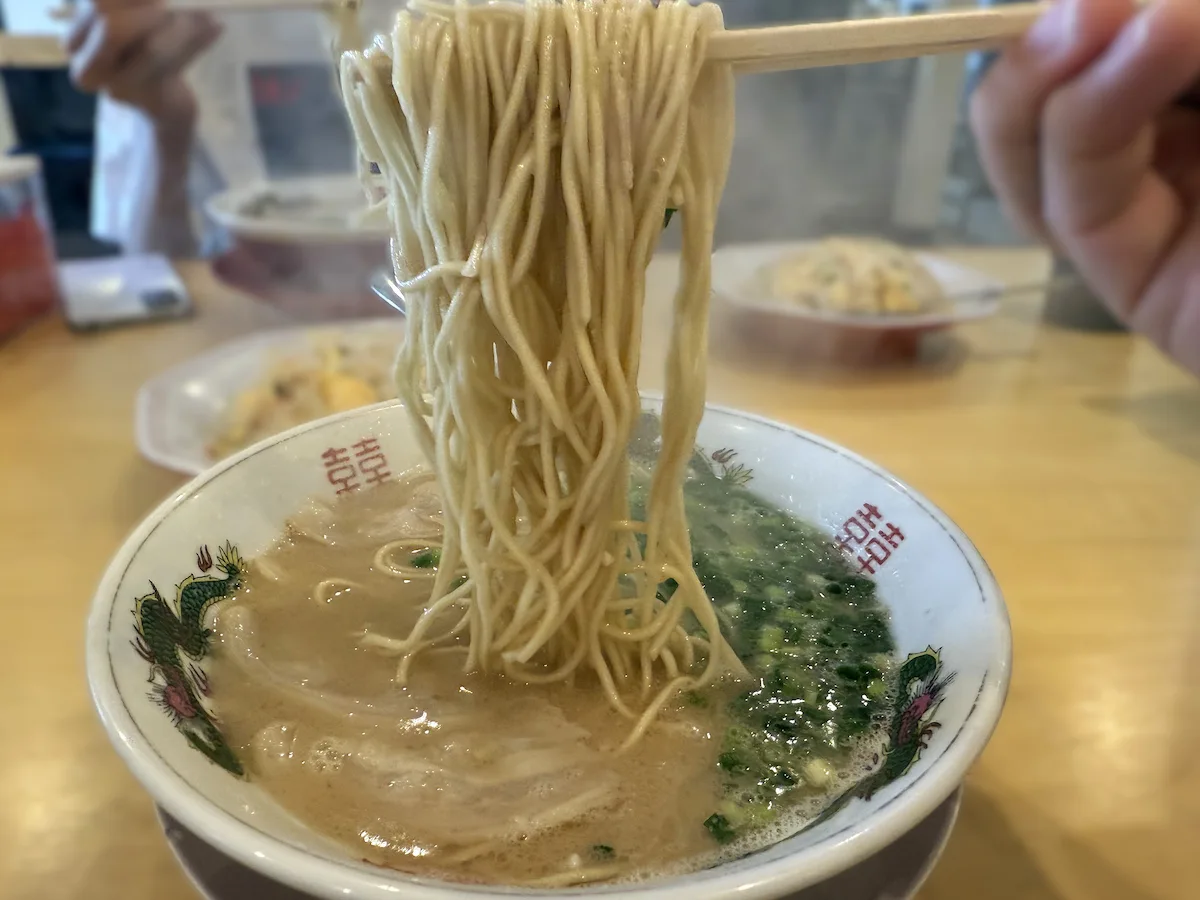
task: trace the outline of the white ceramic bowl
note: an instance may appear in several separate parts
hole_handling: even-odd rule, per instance
[[[874,571],[901,653],[913,655],[902,669],[904,703],[893,724],[907,723],[895,747],[880,746],[881,760],[897,763],[898,777],[872,779],[869,799],[849,798],[836,813],[784,842],[717,868],[652,883],[551,892],[463,886],[418,879],[360,862],[286,813],[250,780],[237,778],[195,747],[217,747],[199,686],[203,661],[181,656],[176,648],[198,634],[194,613],[178,618],[177,596],[186,590],[185,609],[202,593],[219,598],[240,562],[268,548],[284,522],[310,496],[332,498],[339,487],[368,490],[370,480],[420,462],[403,410],[393,403],[350,412],[271,438],[219,464],[184,487],[152,513],[120,549],[98,588],[88,624],[87,668],[94,701],[117,750],[157,802],[201,839],[267,876],[323,898],[367,897],[436,900],[522,895],[698,900],[776,898],[826,879],[875,853],[921,821],[954,791],[986,744],[1000,715],[1010,675],[1010,630],[1000,591],[985,563],[963,533],[928,501],[864,459],[819,438],[745,413],[709,407],[698,440],[707,451],[732,450],[753,473],[752,487],[764,497],[839,536],[849,551]],[[138,652],[135,600],[145,597],[140,620],[153,663]],[[155,601],[152,583],[165,602]]]
[[[299,178],[243,185],[222,192],[208,201],[206,208],[210,216],[235,237],[282,244],[331,244],[386,243],[390,236],[390,229],[384,221],[363,221],[359,218],[366,208],[362,187],[356,176],[336,175]],[[275,198],[281,206],[263,213],[257,209],[267,196]]]

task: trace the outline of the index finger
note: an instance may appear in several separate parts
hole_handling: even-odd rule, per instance
[[[1045,237],[1040,170],[1042,118],[1043,108],[1056,89],[1092,65],[1136,12],[1132,0],[1058,0],[1021,41],[1013,45],[996,61],[971,98],[971,122],[979,139],[978,150],[983,166],[1011,217],[1033,234]]]
[[[91,20],[78,46],[72,53],[70,68],[72,79],[81,89],[88,91],[100,90],[130,54],[136,54],[138,46],[172,14],[151,6],[143,6],[138,9],[96,17]]]
[[[1138,297],[1182,226],[1183,201],[1153,167],[1158,120],[1200,76],[1200,5],[1193,0],[1163,0],[1139,14],[1095,64],[1051,98],[1043,120],[1045,218],[1055,236],[1112,299],[1125,309]]]

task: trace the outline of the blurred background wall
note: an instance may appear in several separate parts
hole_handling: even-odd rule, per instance
[[[719,225],[718,242],[791,239],[845,231],[880,234],[912,243],[1016,243],[1020,241],[1001,217],[980,170],[964,115],[966,91],[978,58],[949,56],[878,64],[744,77],[739,80],[737,126],[733,167]],[[113,251],[86,234],[94,132],[94,99],[73,89],[62,61],[27,65],[18,55],[0,53],[0,152],[34,153],[42,159],[61,256],[89,256]],[[912,13],[954,5],[974,5],[973,0],[723,0],[728,27]],[[66,27],[48,14],[61,0],[0,0],[0,24],[8,40],[37,39],[41,48],[54,48]],[[226,27],[237,28],[237,15],[229,15]]]

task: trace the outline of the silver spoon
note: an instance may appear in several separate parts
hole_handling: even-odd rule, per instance
[[[390,268],[385,266],[376,270],[371,277],[370,286],[373,292],[386,303],[403,315],[406,313],[405,301]]]

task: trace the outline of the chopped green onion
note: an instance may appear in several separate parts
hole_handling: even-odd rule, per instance
[[[767,599],[777,603],[785,602],[788,598],[788,595],[784,588],[778,585],[772,584],[766,587],[765,592]]]
[[[412,564],[415,568],[426,569],[436,568],[440,561],[441,551],[437,549],[431,549],[422,552],[413,558]]]
[[[696,450],[689,462],[684,488],[686,510],[693,521],[693,570],[710,597],[717,603],[720,627],[753,677],[728,699],[720,692],[685,692],[680,702],[685,707],[706,699],[711,708],[723,707],[729,719],[715,759],[723,797],[703,823],[716,842],[726,844],[774,819],[794,791],[808,795],[834,787],[855,739],[888,714],[887,699],[893,690],[894,646],[885,607],[876,597],[875,581],[858,574],[829,536],[754,495],[745,484],[750,475],[730,453]],[[657,418],[648,415],[642,420],[633,444],[639,451],[632,472],[631,501],[643,515],[660,434]],[[675,586],[665,579],[656,588],[665,601]],[[700,625],[689,619],[683,627],[691,635]],[[638,534],[638,544],[645,553],[645,535]]]
[[[765,653],[775,652],[781,650],[784,644],[784,632],[781,627],[774,625],[766,625],[759,634],[758,644],[759,650]]]
[[[718,843],[724,844],[731,841],[736,837],[736,833],[726,817],[718,813],[715,813],[703,822],[704,826]]]
[[[751,768],[744,762],[739,754],[733,751],[727,751],[720,754],[718,761],[718,765],[723,769],[729,772],[746,772]]]
[[[803,768],[803,774],[808,782],[818,787],[823,787],[833,779],[836,773],[831,765],[822,758],[814,758],[806,763]]]

